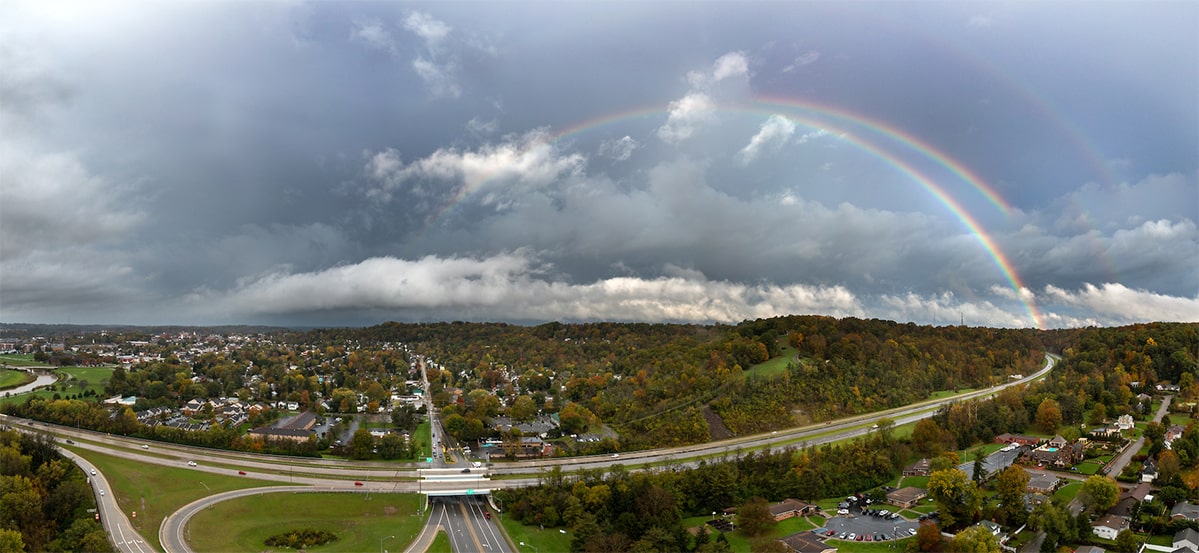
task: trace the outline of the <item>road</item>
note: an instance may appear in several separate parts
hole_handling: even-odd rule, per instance
[[[430,500],[432,511],[430,521],[436,521],[436,526],[444,528],[451,541],[452,549],[458,552],[512,553],[495,522],[486,518],[484,514],[486,508],[477,497],[437,497]]]
[[[116,498],[103,474],[93,465],[85,459],[71,452],[60,448],[59,453],[76,463],[84,471],[89,474],[89,482],[97,499],[97,509],[102,524],[117,550],[126,553],[150,553],[156,550],[149,545],[131,523],[119,506]]]

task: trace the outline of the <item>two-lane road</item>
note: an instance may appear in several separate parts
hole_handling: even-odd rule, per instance
[[[67,450],[59,448],[60,454],[74,462],[89,475],[89,480],[97,499],[98,512],[102,524],[117,550],[126,553],[150,553],[155,551],[132,525],[129,519],[121,509],[104,475],[93,465],[85,459]]]

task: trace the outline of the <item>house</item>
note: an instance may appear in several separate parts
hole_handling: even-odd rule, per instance
[[[1038,464],[1055,466],[1061,468],[1069,467],[1083,458],[1084,446],[1081,442],[1071,444],[1060,436],[1056,437],[1043,445],[1029,452],[1029,456]]]
[[[769,506],[769,510],[775,521],[780,521],[791,517],[802,516],[815,512],[818,508],[814,505],[805,503],[795,499],[789,498]]]
[[[1075,553],[1105,553],[1106,550],[1096,546],[1081,546],[1073,551]]]
[[[1004,433],[995,437],[994,442],[997,443],[1024,445],[1032,447],[1035,446],[1041,442],[1040,438],[1030,436],[1006,433]]]
[[[977,523],[975,526],[980,526],[986,529],[994,536],[995,536],[1000,543],[1003,543],[1007,538],[1007,534],[1002,531],[1002,527],[995,522],[983,520]]]
[[[792,551],[799,553],[835,553],[838,549],[826,543],[821,541],[810,531],[803,531],[788,536],[780,540],[785,545]]]
[[[1095,438],[1110,439],[1116,439],[1121,437],[1121,429],[1115,426],[1108,426],[1095,429],[1092,429],[1088,434]]]
[[[1184,549],[1192,551],[1199,551],[1199,532],[1190,528],[1186,528],[1177,532],[1174,536],[1172,544],[1175,550]]]
[[[1128,521],[1122,516],[1111,514],[1106,514],[1093,524],[1093,533],[1097,536],[1103,539],[1114,540],[1119,532],[1129,527]]]
[[[900,508],[910,508],[916,505],[919,501],[928,495],[925,489],[910,486],[901,488],[888,493],[886,497],[888,502]]]
[[[1151,483],[1156,480],[1158,473],[1156,465],[1153,459],[1147,459],[1143,464],[1141,475],[1141,483]]]
[[[1122,431],[1126,431],[1134,429],[1134,422],[1132,416],[1128,414],[1124,414],[1117,418],[1116,426]]]
[[[903,476],[929,476],[931,473],[930,466],[930,462],[928,458],[923,458],[904,468],[902,472]]]
[[[1040,472],[1030,473],[1030,478],[1026,488],[1027,491],[1041,494],[1049,494],[1056,488],[1060,480],[1056,475]]]
[[[1186,501],[1182,501],[1175,504],[1170,513],[1170,518],[1174,519],[1199,520],[1199,505],[1192,504]]]
[[[1166,431],[1163,438],[1163,441],[1166,447],[1170,448],[1172,442],[1182,436],[1185,430],[1185,427],[1181,425],[1171,425]]]

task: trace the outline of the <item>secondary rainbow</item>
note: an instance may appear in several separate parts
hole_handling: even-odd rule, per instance
[[[774,104],[821,114],[849,122],[904,145],[946,169],[980,193],[1003,213],[1009,213],[1011,208],[992,188],[965,166],[918,138],[882,123],[842,110],[799,101],[786,102],[774,99],[749,106],[718,106],[716,111],[746,113],[761,116],[777,115],[806,127],[831,131],[839,138],[884,161],[925,189],[966,227],[993,260],[1023,306],[1036,328],[1044,328],[1043,318],[1013,264],[972,215],[950,194],[932,179],[903,159],[860,137],[850,129],[794,113],[781,113],[761,106]],[[665,115],[666,111],[657,107],[639,109],[610,114],[573,125],[527,146],[526,150],[557,142],[574,135],[600,127],[641,117]],[[431,220],[428,229],[455,206],[486,185],[490,178],[472,186],[463,186]]]

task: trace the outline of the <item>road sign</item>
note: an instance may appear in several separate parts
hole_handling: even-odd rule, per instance
[[[466,495],[472,495],[474,494],[474,490],[473,489],[469,489],[467,490],[466,491]]]

